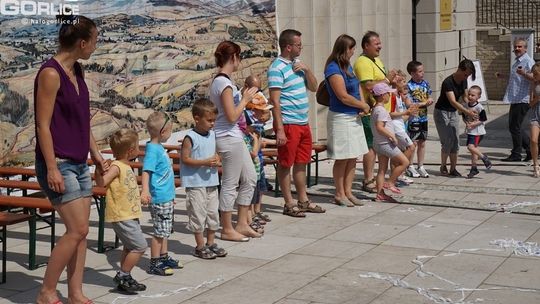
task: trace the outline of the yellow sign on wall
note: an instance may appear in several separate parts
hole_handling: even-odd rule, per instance
[[[452,0],[440,0],[440,30],[452,30],[452,21],[453,9]]]

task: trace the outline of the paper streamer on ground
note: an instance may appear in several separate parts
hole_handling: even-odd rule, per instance
[[[452,286],[451,288],[441,288],[435,287],[431,288],[427,288],[420,286],[414,286],[398,277],[391,276],[391,275],[373,272],[358,275],[362,278],[371,278],[386,281],[390,283],[394,286],[415,291],[426,298],[437,304],[472,304],[485,301],[481,298],[465,301],[468,292],[475,291],[504,290],[511,290],[523,292],[529,292],[540,293],[540,290],[505,287],[477,288],[470,288],[464,287],[457,283],[424,269],[424,260],[459,255],[465,252],[488,251],[504,251],[510,248],[514,254],[522,256],[540,256],[540,248],[537,243],[517,241],[513,239],[498,239],[490,242],[490,244],[500,247],[499,249],[493,248],[477,248],[461,249],[456,253],[451,253],[434,256],[418,256],[411,262],[418,266],[416,273],[418,277],[433,277]],[[461,297],[455,300],[441,295],[440,292],[452,292],[459,293]]]

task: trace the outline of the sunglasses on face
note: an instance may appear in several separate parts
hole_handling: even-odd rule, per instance
[[[169,115],[165,114],[166,118],[164,123],[160,130],[160,134],[162,133],[164,129],[167,125],[170,120],[170,119]]]

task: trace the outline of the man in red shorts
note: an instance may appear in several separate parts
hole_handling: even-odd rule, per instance
[[[309,102],[307,93],[308,89],[314,93],[317,89],[318,83],[311,69],[305,64],[297,59],[302,50],[301,33],[295,30],[287,29],[280,34],[279,43],[281,54],[271,65],[268,71],[268,79],[270,94],[270,101],[273,105],[274,128],[278,149],[278,159],[277,178],[283,194],[285,202],[283,214],[295,217],[306,217],[304,212],[325,213],[324,209],[309,200],[306,190],[306,166],[311,161],[312,139],[308,120]],[[293,177],[298,196],[298,201],[295,205],[291,193],[291,183],[290,170],[291,166],[293,170]]]

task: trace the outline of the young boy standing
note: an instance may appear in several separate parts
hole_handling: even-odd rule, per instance
[[[416,104],[418,108],[418,114],[411,117],[408,122],[408,132],[411,139],[416,142],[417,152],[417,168],[413,166],[414,150],[409,159],[410,164],[406,171],[407,175],[411,177],[422,177],[427,178],[429,175],[423,166],[425,155],[425,146],[428,134],[428,111],[427,107],[433,104],[433,100],[430,96],[432,93],[429,83],[424,79],[424,68],[421,62],[415,61],[410,61],[407,66],[407,72],[411,75],[411,79],[407,83],[409,93],[412,104]]]
[[[215,134],[213,129],[218,111],[215,105],[207,99],[199,99],[192,105],[192,114],[195,121],[195,127],[188,132],[182,141],[181,160],[182,169],[180,172],[182,184],[186,189],[186,206],[188,214],[188,222],[186,228],[194,233],[196,245],[193,255],[202,259],[213,259],[226,256],[227,252],[215,243],[215,234],[219,227],[219,208],[218,187],[219,183],[217,167],[221,165],[220,159],[216,152]],[[204,241],[204,233],[205,229],[207,234],[207,242]]]
[[[175,190],[174,181],[174,175],[170,159],[162,144],[171,136],[172,126],[169,116],[162,112],[154,112],[147,118],[147,128],[151,138],[146,144],[145,155],[143,163],[142,184],[142,189],[141,198],[143,203],[150,203],[150,211],[153,222],[154,233],[151,244],[151,258],[150,265],[147,272],[151,274],[162,275],[172,275],[172,268],[181,268],[184,266],[168,255],[167,239],[169,238],[172,231]]]
[[[136,157],[139,151],[137,134],[134,130],[124,128],[117,131],[109,137],[109,142],[115,158],[106,172],[101,171],[100,167],[96,166],[95,179],[98,186],[107,187],[106,197],[105,222],[111,222],[114,231],[124,245],[120,263],[120,268],[113,280],[117,285],[118,290],[130,293],[146,290],[146,286],[133,279],[130,272],[140,259],[147,247],[147,242],[142,232],[139,221],[142,214],[139,190],[135,175],[128,163],[130,159]]]
[[[486,155],[482,154],[478,146],[486,132],[484,124],[487,118],[484,108],[478,101],[481,95],[482,91],[479,86],[473,85],[468,91],[468,101],[465,106],[465,108],[478,114],[478,118],[474,120],[469,119],[466,115],[464,119],[466,125],[467,141],[467,147],[471,155],[471,168],[467,177],[471,178],[478,174],[477,163],[479,157],[482,161],[487,169],[491,169],[492,163]]]

